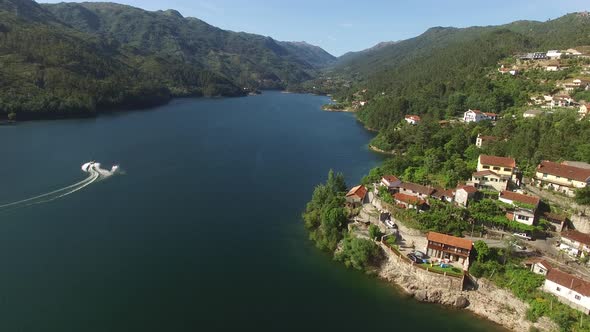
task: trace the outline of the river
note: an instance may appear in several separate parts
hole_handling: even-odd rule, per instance
[[[26,122],[0,128],[3,161],[0,170],[0,205],[51,191],[85,179],[80,165],[94,159],[106,167],[119,163],[122,172],[65,196],[45,203],[0,210],[0,331],[17,331],[371,331],[395,330],[428,331],[500,331],[495,325],[464,312],[416,302],[403,296],[394,286],[346,268],[315,248],[308,240],[299,217],[316,184],[324,180],[330,168],[343,172],[351,186],[382,158],[366,149],[371,136],[350,114],[323,112],[319,107],[329,99],[317,96],[266,92],[258,97],[220,99],[178,99],[163,107],[142,111],[104,114],[92,119]]]

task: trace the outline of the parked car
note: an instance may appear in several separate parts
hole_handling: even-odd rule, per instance
[[[423,262],[422,259],[419,258],[414,255],[415,254],[410,253],[406,255],[408,256],[407,257],[413,262],[419,264]]]
[[[425,259],[427,256],[424,252],[418,251],[417,250],[412,253],[417,257],[421,259]]]
[[[385,220],[384,222],[386,226],[393,229],[394,227],[394,225],[392,221],[388,219],[389,220]]]
[[[533,237],[529,235],[526,233],[513,233],[513,237],[514,236],[518,238],[530,241],[533,241]]]

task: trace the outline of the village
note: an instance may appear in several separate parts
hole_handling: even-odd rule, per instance
[[[523,179],[518,170],[515,160],[511,158],[485,155],[479,155],[477,170],[466,183],[448,190],[402,181],[394,175],[384,175],[379,183],[355,186],[345,195],[348,207],[360,209],[354,224],[377,225],[384,235],[379,241],[383,242],[391,237],[389,244],[400,244],[398,252],[406,255],[408,263],[420,265],[436,273],[459,276],[467,272],[474,257],[474,242],[481,239],[491,247],[513,246],[517,254],[525,258],[522,263],[535,272],[545,276],[544,290],[555,295],[565,303],[588,314],[590,310],[590,270],[587,264],[590,253],[590,235],[576,230],[568,216],[551,213],[548,209],[549,201],[531,193],[540,192],[562,198],[573,196],[576,189],[586,187],[590,181],[590,164],[575,162],[558,163],[544,160],[539,166],[533,179]],[[428,211],[431,202],[438,201],[464,208],[483,197],[492,197],[505,204],[505,219],[527,226],[535,226],[542,223],[549,226],[544,231],[537,230],[530,232],[514,231],[511,227],[501,230],[490,228],[482,238],[480,234],[462,237],[432,232],[424,234],[404,226],[404,222],[395,218],[399,210],[411,210],[418,214]],[[390,196],[392,200],[384,199],[383,192]]]
[[[447,189],[403,181],[395,174],[382,175],[380,182],[355,186],[346,194],[347,207],[358,211],[353,228],[366,231],[369,224],[379,227],[381,236],[379,240],[407,263],[430,272],[456,277],[468,275],[468,271],[476,251],[473,244],[477,241],[483,241],[490,247],[510,248],[516,256],[522,257],[522,265],[545,277],[543,290],[556,296],[564,303],[587,314],[590,313],[590,268],[588,264],[590,256],[590,220],[585,214],[585,209],[574,203],[573,198],[578,190],[587,187],[590,182],[590,164],[577,161],[566,161],[558,162],[546,160],[537,165],[534,176],[527,179],[519,169],[515,158],[480,154],[475,172],[456,187]],[[492,224],[474,220],[468,221],[474,225],[481,224],[478,232],[455,236],[430,231],[424,234],[406,223],[409,216],[427,213],[433,204],[444,204],[465,209],[482,200],[494,200],[502,207],[502,224]],[[477,110],[469,110],[464,113],[463,122],[495,121],[498,115]],[[499,138],[491,136],[478,135],[474,146],[481,148]],[[412,125],[418,125],[421,119],[417,116],[407,116],[406,121]]]

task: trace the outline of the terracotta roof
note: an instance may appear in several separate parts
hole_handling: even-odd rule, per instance
[[[561,164],[549,161],[542,161],[537,168],[537,172],[541,173],[545,173],[569,179],[585,182],[590,178],[590,170]]]
[[[410,119],[415,121],[419,121],[421,120],[420,116],[416,115],[406,115],[405,117],[406,119]]]
[[[564,272],[557,269],[550,269],[545,279],[549,280],[566,288],[574,291],[585,296],[590,296],[590,282]]]
[[[427,235],[427,239],[434,242],[441,243],[460,248],[471,250],[473,245],[472,241],[466,239],[444,234],[433,232],[429,232]]]
[[[362,185],[358,185],[360,186],[353,187],[346,195],[346,197],[356,196],[360,198],[360,199],[364,199],[364,198],[367,193],[367,188]]]
[[[578,231],[574,230],[568,230],[561,233],[561,237],[564,238],[570,239],[574,241],[579,242],[583,244],[590,245],[590,234],[582,233]]]
[[[392,175],[385,175],[383,176],[382,177],[382,178],[391,183],[392,182],[400,181],[399,180],[396,176]]]
[[[525,264],[540,264],[544,266],[548,270],[552,269],[553,267],[550,263],[543,259],[538,257],[532,257],[534,258],[530,258],[522,262]]]
[[[483,114],[489,117],[497,117],[498,115],[498,114],[490,112],[484,112]]]
[[[397,193],[393,195],[393,196],[395,200],[406,203],[416,205],[421,205],[426,203],[424,200],[417,197],[401,193]]]
[[[468,193],[473,193],[477,192],[477,188],[476,187],[467,185],[457,186],[457,190],[463,189],[464,190]]]
[[[430,195],[434,192],[434,188],[424,186],[417,184],[407,182],[403,182],[400,186],[401,188],[425,195],[429,196]]]
[[[520,203],[532,205],[536,207],[540,202],[540,198],[535,196],[529,195],[520,194],[515,192],[507,191],[502,191],[499,197],[502,198]]]
[[[468,112],[470,111],[476,113],[476,114],[480,114],[483,113],[479,110],[473,109],[475,110],[469,109]]]
[[[447,189],[447,190],[440,188],[435,188],[435,190],[432,194],[431,196],[436,198],[449,197],[454,197],[454,190],[452,189]]]
[[[484,176],[491,175],[499,177],[501,176],[492,171],[488,170],[484,170],[482,171],[476,172],[471,175],[474,176]]]
[[[511,167],[512,168],[516,167],[516,163],[514,159],[509,157],[502,157],[486,155],[480,155],[479,158],[481,164],[488,165],[507,167]]]

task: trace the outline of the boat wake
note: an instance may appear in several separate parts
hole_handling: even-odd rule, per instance
[[[121,172],[118,165],[113,166],[110,170],[102,169],[100,163],[92,161],[82,165],[82,171],[89,174],[84,180],[56,190],[33,197],[13,202],[0,205],[0,210],[11,209],[16,209],[38,204],[50,202],[77,192],[92,184],[110,177]]]

